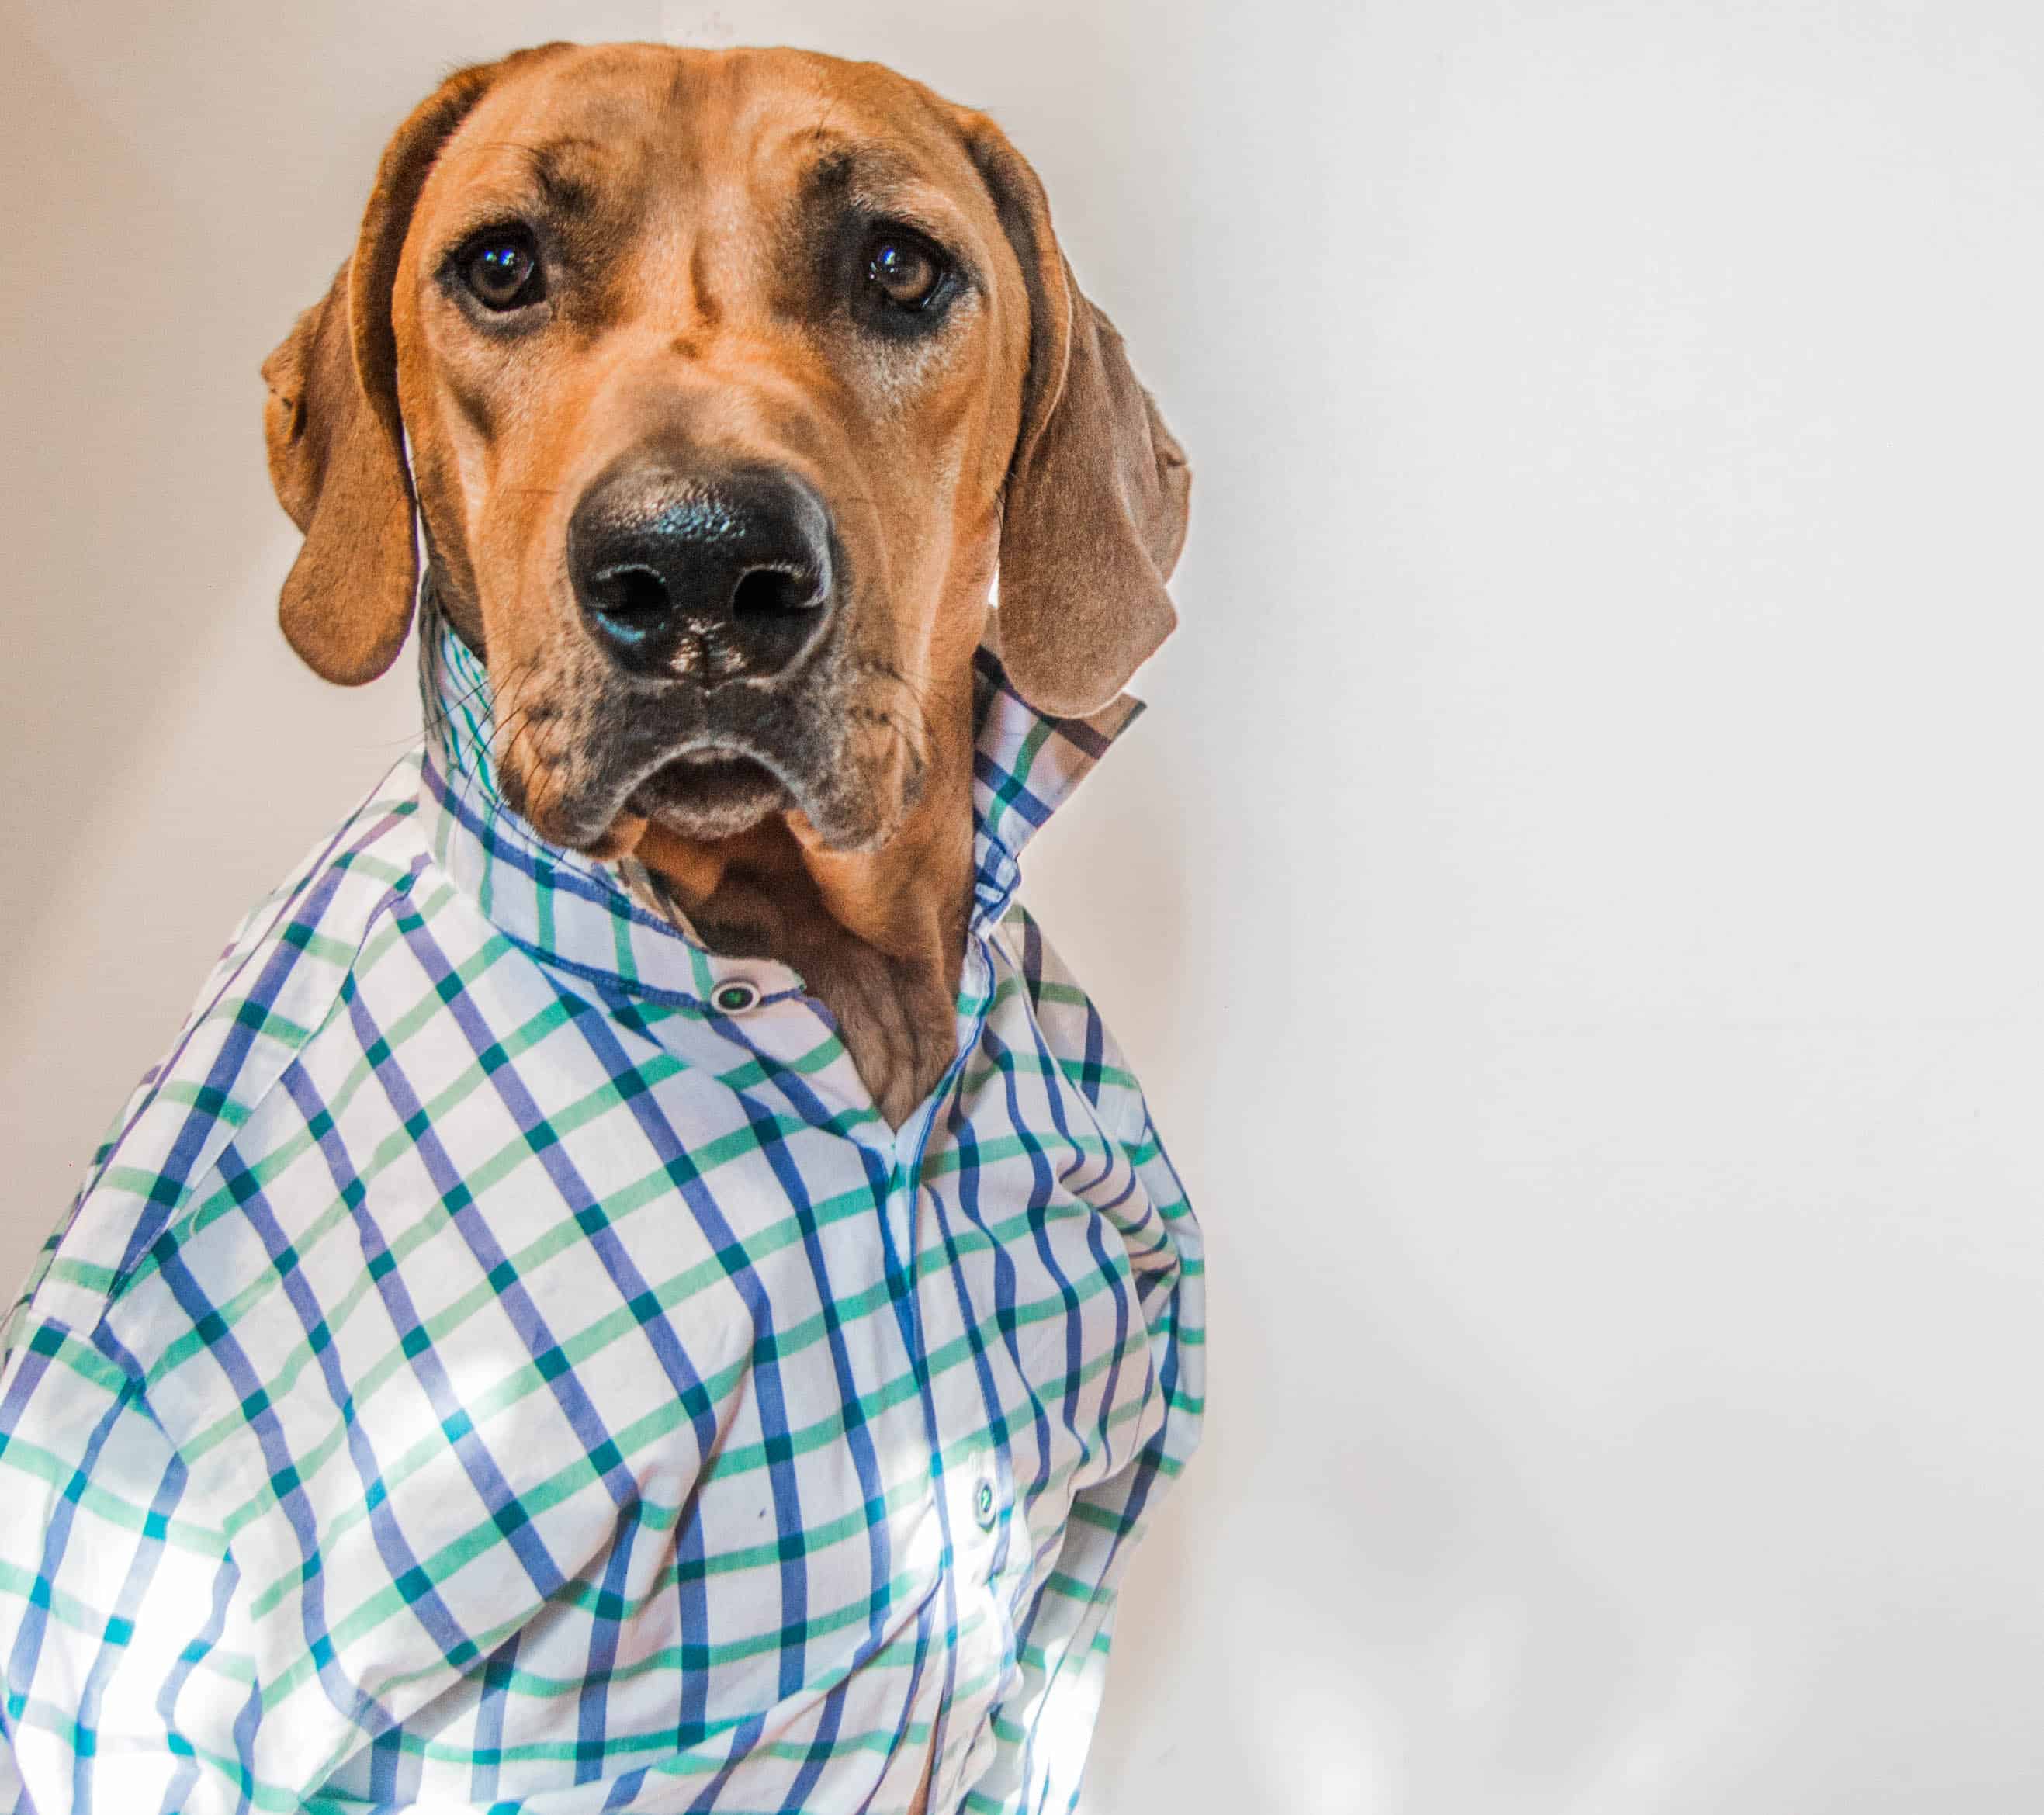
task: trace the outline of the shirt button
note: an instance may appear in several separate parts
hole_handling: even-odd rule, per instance
[[[761,998],[761,992],[756,985],[745,978],[732,978],[718,984],[713,991],[711,999],[715,1007],[728,1015],[743,1013],[757,1006]]]
[[[974,1516],[982,1529],[990,1532],[996,1524],[997,1513],[995,1490],[990,1479],[982,1477],[975,1488],[974,1501]]]

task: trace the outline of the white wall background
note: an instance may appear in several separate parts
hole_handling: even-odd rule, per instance
[[[1180,636],[1143,677],[1155,709],[1035,852],[1029,894],[1136,1056],[1210,1231],[1215,1392],[1208,1444],[1137,1568],[1087,1805],[1097,1815],[1995,1812],[2044,1807],[2044,1159],[2037,1107],[2044,1077],[2044,12],[2025,0],[1265,0],[921,1],[100,6],[15,0],[0,28],[0,132],[10,182],[0,510],[10,585],[0,969],[1,1271],[17,1275],[237,916],[394,755],[415,719],[409,674],[342,696],[294,669],[270,616],[294,540],[263,481],[256,365],[345,252],[382,138],[448,63],[551,35],[801,42],[889,61],[1000,116],[1043,174],[1081,276],[1116,316],[1199,470]]]

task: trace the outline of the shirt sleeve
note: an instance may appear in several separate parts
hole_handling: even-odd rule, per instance
[[[0,1375],[0,1653],[6,1659],[6,1695],[0,1713],[0,1809],[198,1814],[211,1809],[291,1804],[264,1797],[244,1771],[245,1741],[259,1702],[252,1668],[224,1638],[238,1578],[221,1528],[195,1509],[185,1465],[148,1408],[137,1381],[108,1355],[63,1325],[31,1325]]]
[[[1018,1633],[1020,1679],[993,1714],[995,1758],[960,1806],[974,1815],[1075,1809],[1085,1759],[1103,1694],[1118,1586],[1160,1486],[1180,1474],[1197,1441],[1204,1406],[1203,1263],[1199,1235],[1181,1185],[1139,1096],[1139,1128],[1123,1142],[1147,1202],[1124,1232],[1164,1411],[1161,1424],[1128,1468],[1076,1495],[1055,1566]]]

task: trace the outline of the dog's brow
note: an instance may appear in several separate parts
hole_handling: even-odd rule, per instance
[[[570,167],[588,152],[601,150],[596,141],[583,138],[560,138],[539,146],[517,144],[546,202],[557,212],[567,215],[586,214],[593,210],[597,201],[597,186]]]
[[[805,197],[813,203],[842,202],[859,198],[862,194],[882,194],[913,182],[919,174],[912,160],[888,148],[859,144],[841,140],[825,140],[826,148],[809,164],[801,180]]]

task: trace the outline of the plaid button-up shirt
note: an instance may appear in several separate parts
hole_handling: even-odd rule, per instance
[[[125,1107],[8,1324],[0,1392],[0,1808],[150,1810],[901,1811],[932,1763],[931,1810],[1070,1808],[1096,1713],[1120,1575],[1157,1497],[1194,1444],[1201,1408],[1201,1266],[1198,1232],[1121,1054],[1014,895],[1021,846],[1138,709],[1126,698],[1085,722],[1036,716],[982,655],[975,788],[977,879],[952,1067],[898,1132],[877,1113],[827,1015],[785,967],[721,958],[645,904],[627,872],[540,843],[496,791],[482,667],[449,633],[424,633],[428,735],[370,799],[242,926],[168,1055]]]

